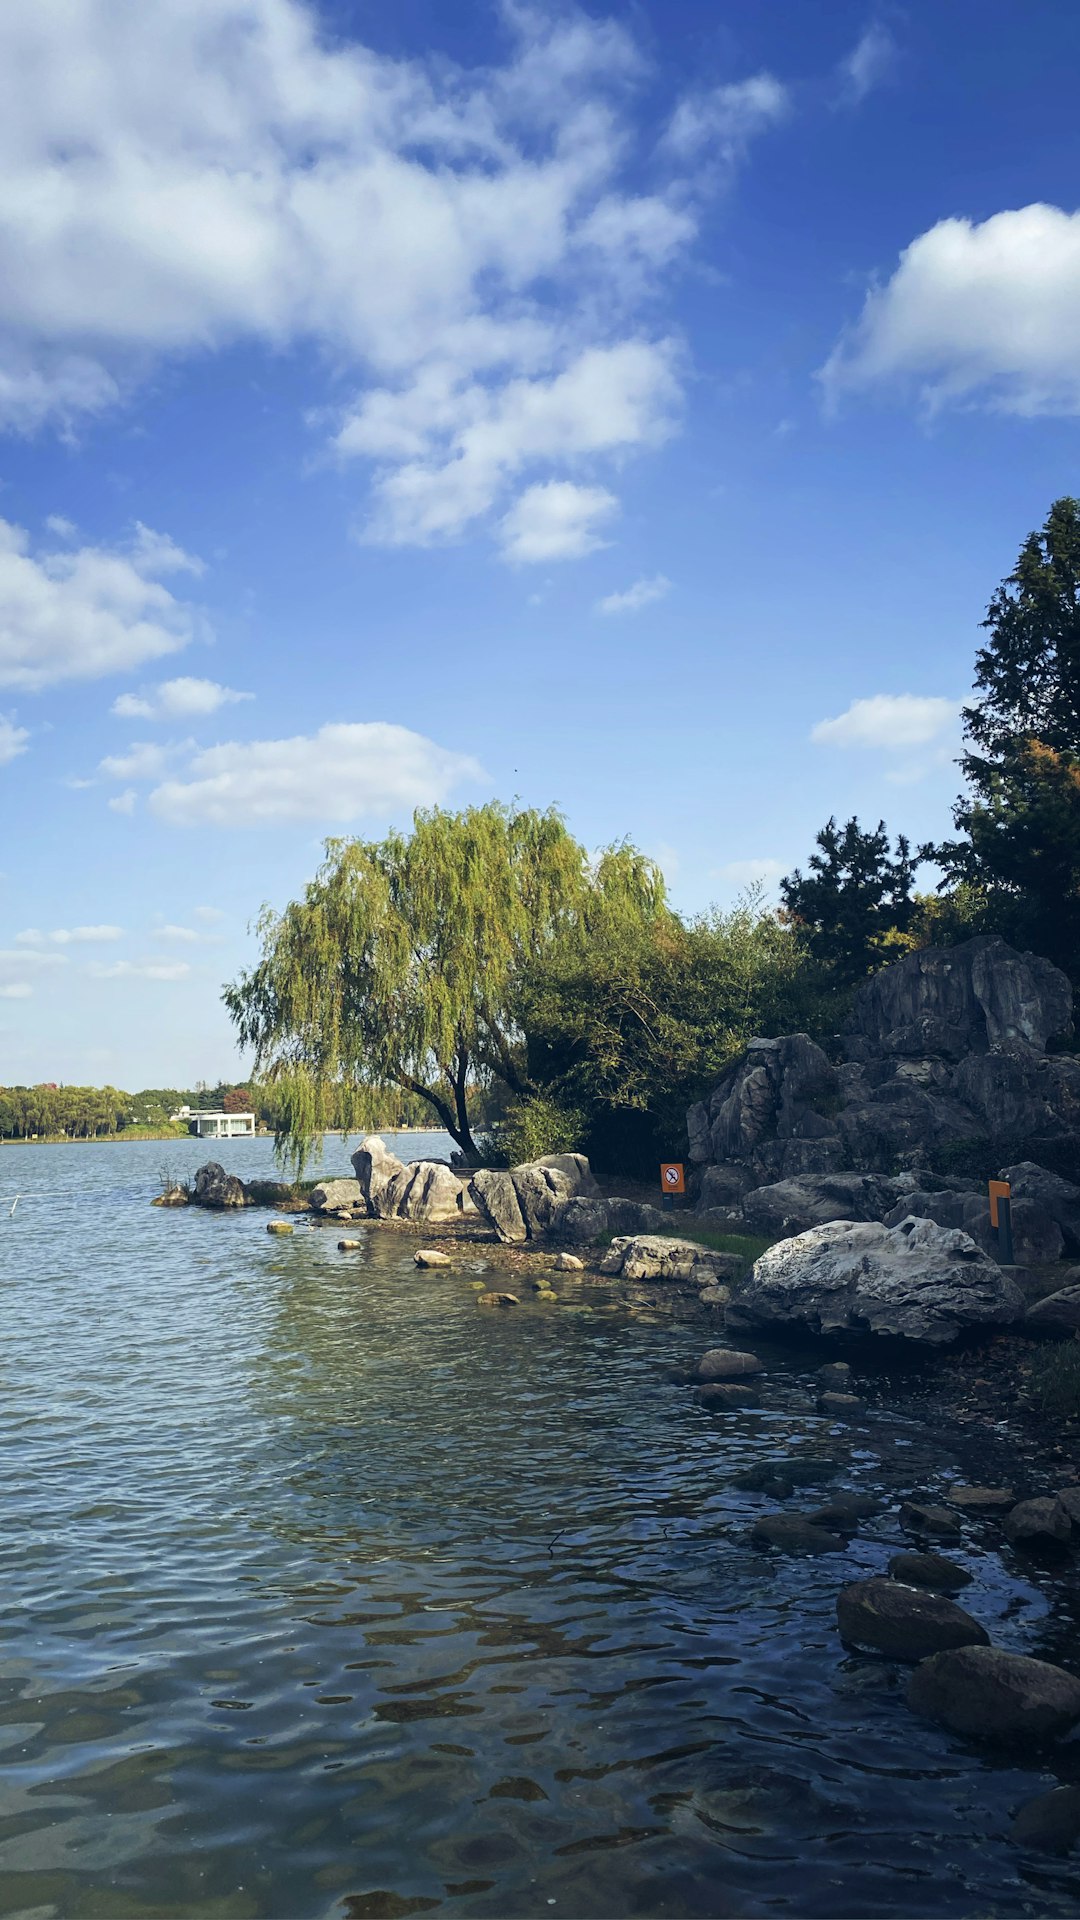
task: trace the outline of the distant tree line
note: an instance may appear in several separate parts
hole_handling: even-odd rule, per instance
[[[282,1124],[282,1097],[274,1085],[220,1083],[214,1087],[202,1085],[192,1089],[147,1089],[133,1094],[108,1086],[100,1088],[46,1084],[0,1088],[0,1139],[101,1139],[155,1134],[183,1138],[189,1130],[185,1122],[171,1119],[184,1106],[228,1112],[255,1112],[257,1124],[275,1133]],[[373,1128],[431,1126],[430,1112],[419,1098],[391,1089],[385,1092],[371,1089],[357,1124]],[[343,1103],[327,1102],[329,1129],[343,1124]]]

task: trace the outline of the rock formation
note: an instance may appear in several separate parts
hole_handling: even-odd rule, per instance
[[[849,1170],[892,1175],[900,1168],[933,1168],[936,1153],[956,1142],[1027,1143],[1038,1173],[1039,1145],[1074,1146],[1080,1169],[1080,1058],[1046,1052],[1047,1042],[1068,1032],[1072,1015],[1072,993],[1066,976],[1045,959],[1016,952],[997,936],[975,938],[954,948],[918,950],[872,977],[859,989],[847,1027],[826,1050],[802,1034],[755,1041],[687,1118],[691,1161],[705,1170],[701,1178],[702,1202],[711,1205],[739,1204],[745,1190],[809,1175],[832,1175]],[[1080,1201],[1057,1196],[1055,1204],[1068,1214],[1068,1231],[1080,1230]],[[1020,1196],[1048,1206],[1046,1188]]]

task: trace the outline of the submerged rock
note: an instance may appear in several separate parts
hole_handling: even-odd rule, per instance
[[[1019,1846],[1048,1854],[1063,1855],[1072,1851],[1080,1840],[1080,1785],[1061,1786],[1037,1796],[1020,1808],[1009,1829],[1009,1838]]]
[[[1058,1498],[1044,1496],[1023,1501],[1012,1508],[1004,1520],[1003,1529],[1006,1538],[1011,1545],[1034,1552],[1059,1551],[1070,1544],[1072,1531],[1069,1515]]]
[[[776,1513],[762,1516],[753,1525],[750,1535],[751,1544],[760,1547],[774,1547],[786,1553],[813,1555],[846,1551],[846,1542],[836,1534],[821,1526],[814,1524],[808,1516],[795,1513]]]
[[[292,1224],[282,1221],[274,1221],[267,1224],[266,1229],[267,1233],[274,1235],[289,1235],[293,1233],[294,1229]]]
[[[816,1403],[817,1411],[826,1416],[836,1419],[848,1419],[855,1418],[865,1410],[865,1402],[857,1396],[845,1392],[827,1391],[818,1396]]]
[[[871,1516],[879,1510],[880,1502],[872,1496],[858,1494],[845,1489],[839,1489],[831,1496],[828,1502],[808,1516],[813,1523],[841,1532],[855,1532],[860,1521]]]
[[[859,1581],[842,1590],[837,1599],[837,1620],[841,1637],[848,1644],[872,1648],[894,1658],[915,1662],[946,1649],[988,1644],[989,1636],[981,1625],[949,1599],[888,1579],[876,1577]]]
[[[905,1531],[915,1534],[926,1534],[957,1538],[962,1532],[961,1524],[956,1514],[941,1506],[914,1500],[905,1500],[900,1506],[900,1522]]]
[[[435,1268],[449,1268],[452,1264],[451,1256],[440,1250],[426,1248],[417,1250],[414,1255],[414,1262],[418,1267],[426,1269]]]
[[[908,1585],[946,1593],[958,1591],[972,1582],[972,1574],[957,1563],[937,1554],[906,1551],[893,1556],[888,1565],[889,1577]]]
[[[946,1497],[950,1504],[964,1511],[973,1512],[989,1512],[1011,1509],[1015,1504],[1016,1498],[1015,1491],[1011,1488],[961,1484],[947,1488]]]
[[[760,1402],[760,1397],[754,1385],[746,1381],[717,1381],[704,1383],[698,1391],[698,1403],[705,1409],[717,1410],[758,1406]]]
[[[892,1335],[931,1345],[946,1344],[967,1328],[1009,1324],[1023,1312],[1023,1298],[1015,1284],[962,1232],[941,1229],[932,1222],[911,1218],[890,1229],[879,1224],[842,1222],[818,1227],[773,1246],[756,1261],[749,1279],[728,1310],[728,1325],[739,1330],[769,1327],[805,1328],[818,1333],[867,1332]]]
[[[477,1305],[487,1308],[508,1308],[520,1305],[519,1297],[510,1292],[490,1290],[479,1293],[477,1297]]]
[[[763,1372],[764,1364],[756,1355],[727,1348],[714,1348],[708,1350],[702,1357],[694,1371],[694,1379],[703,1382],[714,1382],[727,1381]]]
[[[908,1687],[908,1702],[914,1711],[940,1722],[953,1732],[999,1744],[1035,1744],[1060,1738],[1080,1721],[1080,1680],[1057,1665],[987,1646],[972,1646],[933,1655],[917,1668]]]

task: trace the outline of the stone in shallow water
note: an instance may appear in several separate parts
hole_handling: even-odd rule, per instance
[[[275,1221],[267,1224],[266,1231],[271,1234],[276,1235],[288,1235],[294,1232],[293,1226],[289,1223],[281,1221]]]
[[[933,1655],[918,1666],[909,1683],[908,1703],[915,1712],[940,1722],[953,1732],[997,1744],[1036,1744],[1062,1737],[1080,1720],[1080,1679],[1050,1663],[987,1646],[970,1646]]]
[[[825,1553],[846,1551],[845,1541],[825,1528],[814,1524],[805,1514],[777,1513],[763,1516],[757,1520],[751,1530],[750,1539],[753,1545],[761,1547],[775,1547],[785,1553],[815,1555]]]
[[[707,1351],[699,1361],[696,1371],[696,1378],[703,1382],[721,1381],[764,1372],[764,1364],[756,1355],[726,1348],[715,1348]]]
[[[817,1411],[823,1415],[837,1419],[848,1419],[855,1418],[865,1410],[865,1404],[860,1397],[844,1392],[828,1391],[819,1395],[816,1404]]]
[[[855,1532],[860,1520],[869,1517],[878,1511],[880,1502],[871,1496],[858,1494],[842,1488],[836,1492],[826,1504],[810,1513],[809,1518],[813,1523],[840,1532]]]
[[[947,1490],[946,1497],[950,1504],[966,1511],[991,1511],[1011,1508],[1015,1503],[1015,1492],[1012,1488],[994,1487],[975,1485],[955,1485]]]
[[[491,1290],[479,1293],[477,1297],[477,1304],[482,1307],[495,1308],[501,1308],[514,1307],[520,1304],[519,1298],[512,1293]]]
[[[452,1263],[451,1257],[443,1251],[436,1249],[423,1248],[417,1250],[414,1256],[415,1266],[426,1269],[451,1267]]]
[[[1071,1542],[1072,1527],[1068,1513],[1057,1498],[1041,1497],[1021,1502],[1012,1508],[1004,1520],[1003,1529],[1006,1539],[1014,1546],[1038,1553],[1059,1551]]]
[[[957,1591],[970,1583],[973,1577],[969,1571],[942,1555],[907,1551],[895,1555],[888,1564],[889,1576],[906,1584],[946,1593]]]
[[[347,1238],[338,1241],[337,1246],[340,1251],[352,1251],[362,1249],[365,1243],[360,1239],[355,1239]]]
[[[698,1404],[704,1408],[715,1410],[759,1406],[760,1398],[752,1382],[712,1382],[703,1384],[698,1391]]]
[[[1047,1853],[1062,1855],[1072,1851],[1080,1839],[1080,1785],[1059,1787],[1034,1798],[1019,1810],[1010,1827],[1009,1838],[1019,1846]]]
[[[960,1536],[962,1530],[959,1518],[945,1508],[929,1503],[912,1500],[906,1500],[900,1506],[900,1521],[904,1530],[916,1534],[925,1534],[952,1537]]]
[[[950,1648],[988,1644],[988,1634],[978,1622],[948,1599],[901,1584],[893,1580],[876,1577],[860,1581],[842,1590],[837,1599],[837,1622],[842,1639],[848,1644],[869,1647],[898,1659],[916,1661]]]
[[[538,1783],[527,1777],[507,1777],[496,1783],[490,1790],[489,1798],[506,1798],[527,1802],[546,1801],[549,1797],[543,1788]]]

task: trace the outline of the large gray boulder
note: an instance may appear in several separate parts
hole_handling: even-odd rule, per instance
[[[890,1578],[870,1577],[842,1589],[837,1599],[837,1621],[841,1638],[849,1645],[869,1647],[899,1660],[917,1661],[947,1649],[989,1642],[985,1629],[960,1607],[948,1599]]]
[[[475,1173],[466,1190],[478,1211],[504,1243],[513,1244],[550,1235],[565,1238],[573,1237],[563,1226],[571,1202],[587,1200],[601,1205],[600,1191],[585,1156],[577,1154],[550,1155],[504,1172],[485,1168]],[[594,1231],[606,1231],[606,1214]],[[590,1221],[601,1221],[599,1210],[589,1215]]]
[[[997,1235],[992,1225],[987,1192],[929,1191],[918,1189],[905,1195],[884,1216],[887,1225],[893,1226],[909,1214],[932,1220],[941,1227],[960,1229],[994,1258],[998,1251]],[[1053,1215],[1038,1201],[1023,1197],[1012,1200],[1011,1219],[1015,1263],[1026,1266],[1048,1263],[1060,1258],[1063,1247],[1062,1231]]]
[[[244,1184],[238,1177],[228,1174],[218,1162],[207,1162],[196,1171],[191,1199],[194,1204],[208,1209],[219,1210],[244,1207],[247,1203],[247,1196]]]
[[[388,1150],[380,1135],[372,1135],[364,1138],[360,1146],[350,1157],[361,1192],[362,1202],[368,1214],[375,1217],[378,1213],[378,1203],[390,1180],[403,1171],[403,1162]]]
[[[428,1224],[453,1223],[461,1220],[463,1184],[445,1163],[436,1161],[419,1161],[408,1164],[390,1180],[379,1198],[381,1217],[391,1217]]]
[[[1019,1290],[967,1235],[910,1217],[892,1228],[876,1223],[832,1222],[776,1244],[760,1257],[726,1315],[728,1329],[801,1328],[822,1333],[881,1333],[932,1345],[946,1344],[967,1328],[1008,1324],[1019,1317],[1025,1304]]]
[[[335,1178],[322,1182],[310,1191],[310,1204],[316,1212],[335,1212],[344,1208],[359,1208],[367,1205],[360,1184],[357,1179]]]
[[[1017,1043],[1042,1052],[1049,1041],[1067,1031],[1072,1015],[1072,993],[1066,976],[1047,959],[1014,950],[999,936],[980,936],[952,948],[917,950],[871,977],[856,993],[850,1024],[851,1033],[869,1041],[875,1052],[914,1057],[941,1055],[959,1060],[967,1053],[983,1052]]]
[[[897,1204],[912,1182],[875,1174],[850,1172],[821,1175],[801,1175],[745,1193],[741,1206],[746,1222],[755,1232],[793,1234],[836,1220],[866,1221],[880,1220]]]
[[[1071,1254],[1080,1253],[1080,1187],[1030,1160],[1000,1169],[999,1177],[1011,1184],[1014,1206],[1021,1201],[1037,1205],[1057,1223],[1062,1235],[1065,1251]]]

